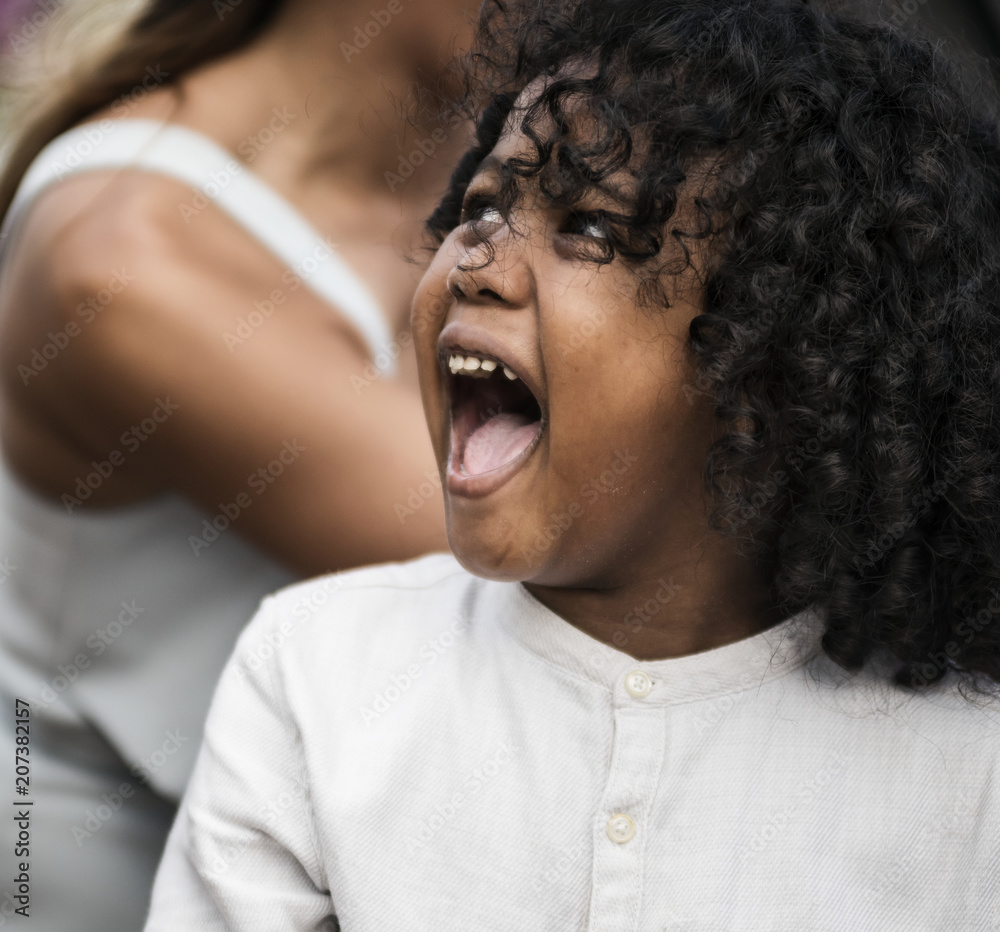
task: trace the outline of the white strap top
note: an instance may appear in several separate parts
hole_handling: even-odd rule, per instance
[[[0,231],[0,243],[6,245],[14,228],[34,199],[52,184],[76,172],[118,169],[137,169],[164,174],[193,186],[207,202],[215,203],[299,276],[303,283],[340,312],[362,334],[378,370],[385,375],[395,374],[393,355],[389,350],[393,338],[383,311],[367,287],[296,208],[255,175],[232,154],[202,134],[178,125],[143,119],[129,119],[79,125],[56,138],[43,149],[24,176]]]

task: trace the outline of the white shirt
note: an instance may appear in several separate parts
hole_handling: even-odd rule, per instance
[[[374,568],[294,585],[266,601],[236,649],[216,694],[196,769],[158,874],[147,931],[337,929],[347,932],[590,932],[878,930],[981,931],[1000,929],[1000,709],[965,700],[952,685],[908,694],[872,671],[850,678],[820,654],[818,618],[807,612],[754,637],[681,658],[644,663],[589,637],[538,603],[518,584],[481,581],[462,570],[450,555]]]

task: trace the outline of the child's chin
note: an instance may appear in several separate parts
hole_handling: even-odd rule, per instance
[[[533,579],[540,571],[544,556],[532,555],[528,549],[521,553],[515,546],[510,548],[498,547],[479,538],[471,538],[449,532],[450,544],[455,557],[464,569],[476,576],[493,581],[512,582],[521,582]]]

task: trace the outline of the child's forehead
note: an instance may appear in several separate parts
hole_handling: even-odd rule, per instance
[[[585,202],[589,208],[628,213],[635,208],[636,179],[632,173],[624,170],[617,171],[605,178],[578,184],[567,183],[557,158],[551,155],[546,159],[539,159],[538,150],[531,138],[518,126],[510,124],[492,150],[480,162],[468,185],[471,190],[483,183],[504,192],[508,207],[517,204],[523,207],[570,206]]]
[[[580,90],[560,91],[556,105],[558,116],[554,116],[548,101],[540,101],[546,91],[563,78],[585,76],[568,67],[550,75],[536,78],[521,91],[507,116],[500,134],[492,149],[477,165],[473,178],[499,178],[523,193],[541,187],[551,194],[552,183],[569,172],[565,164],[560,164],[559,149],[571,146],[579,152],[588,151],[595,161],[601,161],[598,141],[603,135],[591,96]],[[636,147],[636,159],[631,171],[623,168],[600,180],[591,175],[591,184],[586,185],[588,194],[604,194],[619,202],[630,201],[639,164],[641,147]],[[580,171],[582,160],[573,159],[577,176],[591,173]]]
[[[552,86],[557,76],[543,76],[534,79],[519,94],[506,118],[501,134],[490,153],[480,164],[478,171],[500,172],[511,158],[536,155],[535,148],[525,130],[526,121],[530,123],[533,135],[545,137],[556,131],[556,123],[551,114],[539,110],[536,106],[547,89]],[[572,117],[579,108],[579,102],[568,101],[567,117]]]
[[[545,105],[538,107],[540,100],[549,92],[556,91],[558,96],[558,113],[566,135],[570,138],[591,132],[596,128],[597,120],[592,106],[594,93],[588,90],[582,82],[595,76],[596,67],[577,60],[572,60],[563,64],[553,73],[539,76],[530,81],[519,93],[506,120],[503,134],[518,133],[525,118],[530,117],[534,130],[550,134],[556,127],[556,122],[552,114]]]

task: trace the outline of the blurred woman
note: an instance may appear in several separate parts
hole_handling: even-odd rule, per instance
[[[191,766],[213,684],[241,626],[263,594],[297,577],[445,548],[437,476],[409,363],[407,316],[414,278],[404,256],[448,174],[450,154],[465,143],[461,129],[420,101],[443,94],[440,77],[474,5],[466,0],[244,0],[150,0],[117,38],[82,53],[20,124],[0,187],[0,210],[5,211],[0,294],[0,447],[0,691],[24,741],[4,751],[30,802],[30,853],[9,863],[15,837],[3,838],[6,878],[24,860],[30,880],[11,889],[14,907],[27,895],[34,929],[125,930],[140,928],[159,851]]]

